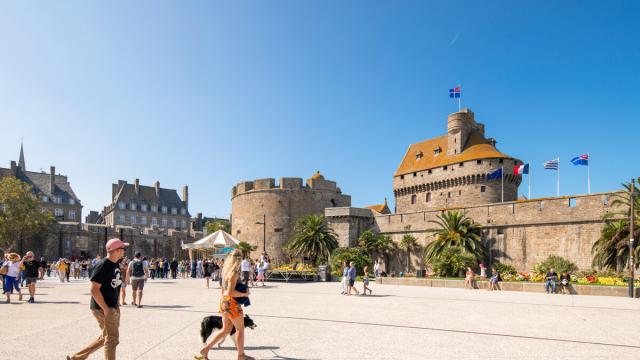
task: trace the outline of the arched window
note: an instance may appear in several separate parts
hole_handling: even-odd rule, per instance
[[[417,197],[414,193],[414,195],[412,195],[411,200],[411,204],[416,204]]]

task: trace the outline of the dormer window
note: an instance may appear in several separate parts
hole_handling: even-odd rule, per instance
[[[119,202],[118,205],[119,209],[123,210],[126,209],[126,204],[123,202]]]
[[[49,199],[47,196],[42,196],[42,202],[46,203],[50,200]]]
[[[438,147],[434,149],[434,155],[436,155],[436,156],[440,154],[442,150],[440,147]]]
[[[131,204],[130,202],[130,208],[132,211],[136,211],[137,208],[136,203],[132,202]]]
[[[75,200],[73,199],[69,199],[69,204],[71,205],[75,205]]]
[[[167,214],[168,210],[168,208],[166,206],[162,206],[161,210],[163,214]],[[162,225],[165,226],[167,225]]]
[[[420,160],[423,156],[423,153],[420,151],[419,150],[416,154],[416,160]]]
[[[172,208],[171,211],[172,214],[175,215],[177,214],[177,208]]]
[[[141,204],[141,211],[146,212],[147,210],[147,204]]]
[[[184,215],[186,215],[186,209],[184,208],[181,209],[181,214]]]
[[[151,210],[153,213],[157,213],[158,211],[158,206],[156,205],[151,205]]]

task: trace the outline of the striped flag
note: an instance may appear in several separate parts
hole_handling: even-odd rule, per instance
[[[552,159],[554,160],[550,160],[544,163],[544,167],[545,169],[558,170],[559,159]]]

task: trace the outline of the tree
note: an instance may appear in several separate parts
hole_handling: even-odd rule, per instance
[[[344,262],[348,265],[352,260],[356,267],[358,274],[363,274],[363,270],[365,266],[369,266],[371,269],[372,263],[371,259],[368,255],[366,249],[359,247],[354,247],[352,248],[336,248],[332,253],[330,262],[333,274],[340,276],[342,275],[342,263]]]
[[[294,226],[292,238],[287,245],[287,249],[292,256],[305,256],[310,258],[313,264],[316,264],[318,258],[328,258],[333,251],[338,247],[337,235],[327,224],[323,216],[312,214],[299,219]]]
[[[593,244],[592,249],[593,258],[592,263],[594,267],[620,271],[628,267],[629,255],[630,225],[630,211],[631,199],[630,192],[632,184],[626,183],[622,185],[626,190],[612,196],[611,206],[620,210],[608,213],[603,217],[605,224],[601,232],[599,239]],[[634,235],[636,239],[640,236],[640,197],[634,198],[635,218],[636,221]],[[633,265],[637,268],[639,264],[637,259],[640,255],[640,247],[636,246],[633,254],[637,262]],[[638,187],[636,187],[636,194],[638,191]]]
[[[390,263],[389,258],[392,253],[397,249],[395,244],[389,235],[379,235],[376,243],[375,250],[378,254],[384,255],[385,261],[385,269],[388,273],[390,270]]]
[[[228,221],[218,220],[214,220],[216,221],[211,221],[206,223],[205,227],[206,227],[207,234],[210,234],[215,232],[219,230],[222,230],[228,233],[232,232],[231,231],[231,226]]]
[[[0,249],[6,252],[16,248],[18,241],[35,236],[43,236],[49,231],[49,226],[53,221],[53,216],[48,212],[41,209],[41,204],[39,200],[32,192],[31,186],[19,180],[12,177],[0,178]]]
[[[409,272],[410,270],[410,261],[411,251],[412,251],[418,248],[418,244],[417,240],[414,236],[407,234],[408,235],[404,235],[399,245],[399,247],[407,252],[407,257],[406,270],[404,271]]]
[[[249,254],[252,251],[256,249],[256,247],[245,241],[240,241],[238,245],[235,247],[238,249],[242,252],[243,258],[246,258]]]
[[[436,259],[442,255],[444,250],[450,247],[459,247],[462,251],[470,254],[474,256],[476,263],[486,261],[488,252],[481,240],[481,231],[479,226],[470,218],[457,211],[452,212],[447,212],[442,215],[438,215],[438,220],[429,222],[436,224],[440,228],[430,231],[434,233],[436,239],[425,247],[424,252],[424,258],[426,263],[433,263]]]
[[[362,232],[358,239],[359,246],[369,253],[370,258],[373,258],[373,253],[376,248],[378,240],[378,235],[374,234],[371,230],[366,230]]]
[[[459,247],[446,247],[442,252],[439,257],[432,262],[434,273],[440,276],[457,276],[462,272],[464,272],[469,267],[475,266],[476,260],[472,254],[463,251],[463,248]]]
[[[389,255],[395,251],[395,245],[389,235],[382,235],[373,233],[371,230],[365,230],[360,236],[358,240],[360,246],[368,252],[371,258],[373,258],[373,254],[381,255],[385,255],[385,264],[388,265],[389,263]],[[387,272],[390,269],[385,268]]]

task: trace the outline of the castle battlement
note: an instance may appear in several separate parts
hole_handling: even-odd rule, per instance
[[[284,191],[301,190],[303,189],[312,190],[334,192],[340,194],[341,190],[335,181],[326,180],[319,172],[308,179],[303,184],[303,179],[299,177],[281,177],[278,182],[273,178],[263,178],[250,181],[243,181],[236,184],[231,191],[233,197],[250,192],[257,191],[276,191],[280,190]]]

